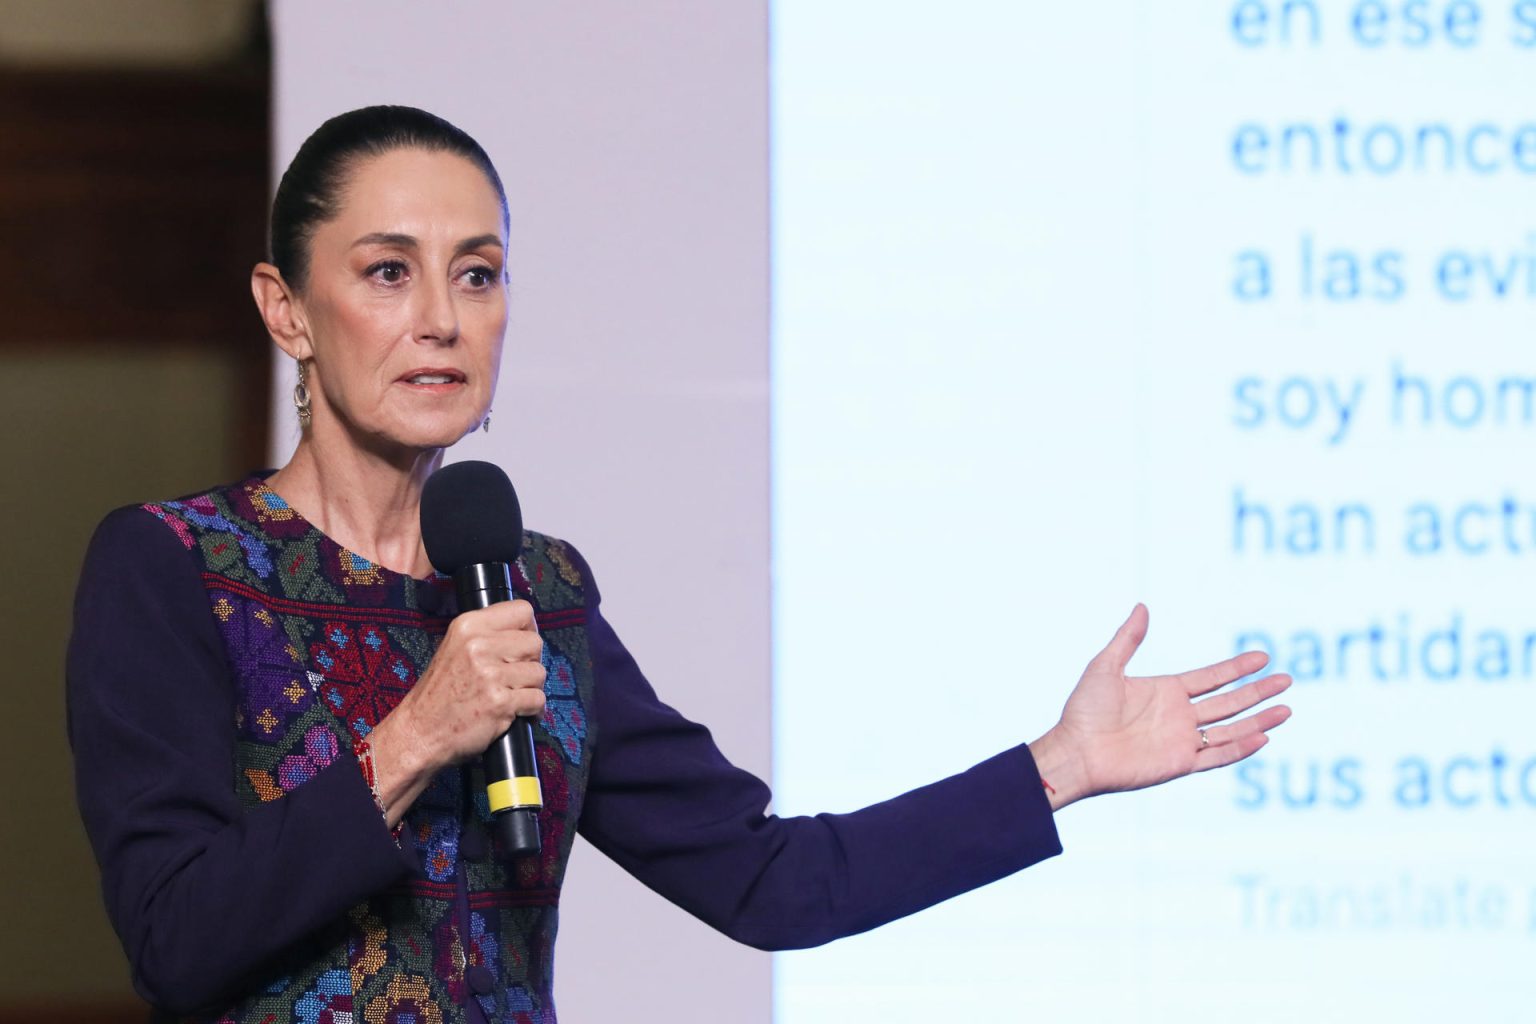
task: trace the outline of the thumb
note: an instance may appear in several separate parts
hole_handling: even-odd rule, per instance
[[[1149,614],[1145,604],[1137,603],[1127,619],[1119,628],[1107,646],[1094,659],[1093,666],[1122,673],[1144,639],[1148,628]]]

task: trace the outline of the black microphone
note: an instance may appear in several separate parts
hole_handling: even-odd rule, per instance
[[[421,499],[421,533],[429,559],[436,570],[454,578],[460,611],[467,611],[514,599],[510,578],[511,567],[520,552],[523,534],[520,507],[511,482],[500,468],[487,462],[465,461],[443,467],[426,480]],[[487,793],[497,835],[510,855],[534,854],[541,850],[537,816],[543,804],[534,751],[531,718],[517,717],[507,732],[483,754]]]

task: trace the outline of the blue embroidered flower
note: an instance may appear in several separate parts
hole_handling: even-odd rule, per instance
[[[557,742],[567,760],[574,765],[580,765],[582,748],[588,726],[584,708],[576,696],[576,686],[573,666],[567,657],[554,651],[547,643],[543,652],[543,663],[546,670],[546,706],[541,721],[542,726]]]
[[[333,969],[320,976],[313,987],[296,1002],[294,1007],[299,1019],[304,1024],[341,1024],[352,1020],[353,1000],[351,972],[346,969]]]
[[[573,668],[568,658],[552,650],[549,645],[545,645],[542,655],[543,666],[546,671],[546,679],[545,688],[546,694],[560,696],[570,696],[575,694],[576,688]]]
[[[190,523],[201,528],[229,534],[234,537],[244,553],[247,565],[260,579],[265,579],[273,572],[273,563],[266,546],[260,539],[247,534],[217,512],[212,502],[205,499],[195,499],[191,502],[165,502],[164,507],[176,510]]]

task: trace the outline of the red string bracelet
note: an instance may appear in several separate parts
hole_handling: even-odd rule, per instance
[[[378,790],[376,771],[372,749],[365,738],[354,743],[353,752],[364,780],[368,787],[375,806],[387,824],[388,814]],[[391,828],[391,833],[398,842],[403,826],[403,821]]]

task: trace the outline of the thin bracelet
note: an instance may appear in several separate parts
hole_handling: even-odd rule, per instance
[[[1052,795],[1056,795],[1056,790],[1049,782],[1042,777],[1041,780],[1043,786],[1046,791]]]
[[[388,828],[388,814],[378,790],[376,770],[371,746],[365,738],[355,743],[353,751],[363,777],[375,805]],[[403,825],[403,820],[390,829],[392,836],[398,841]]]

